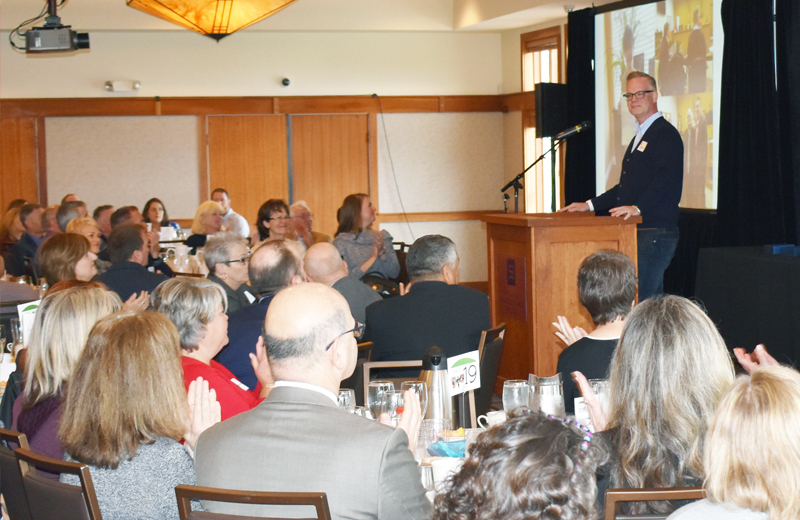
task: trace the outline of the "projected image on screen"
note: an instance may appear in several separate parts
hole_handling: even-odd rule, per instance
[[[713,0],[666,0],[602,13],[596,16],[596,110],[598,169],[598,193],[616,185],[619,180],[622,159],[635,134],[635,122],[622,95],[626,89],[626,76],[633,70],[646,72],[657,80],[659,97],[657,104],[665,119],[678,129],[684,142],[684,181],[680,206],[688,208],[716,208],[714,136],[717,83],[713,67],[715,57],[721,62],[721,45],[715,47],[715,38],[721,41],[721,34],[715,34],[714,19],[718,9]],[[715,48],[720,50],[720,56],[715,56]]]

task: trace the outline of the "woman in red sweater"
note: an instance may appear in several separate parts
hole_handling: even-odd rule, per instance
[[[224,292],[220,286],[205,279],[177,277],[161,283],[153,293],[152,302],[155,310],[164,314],[174,323],[179,332],[182,351],[182,364],[187,391],[190,383],[200,377],[209,382],[209,388],[215,390],[217,399],[221,407],[221,416],[223,421],[237,414],[254,408],[268,393],[273,381],[260,339],[257,350],[259,357],[250,356],[259,383],[255,389],[250,389],[235,378],[229,370],[212,358],[227,344],[228,317],[225,313],[227,300]]]

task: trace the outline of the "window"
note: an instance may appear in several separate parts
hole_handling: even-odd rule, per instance
[[[561,28],[557,26],[521,35],[522,59],[522,91],[533,91],[535,84],[545,82],[562,82],[562,67]],[[525,207],[527,212],[551,212],[557,210],[562,200],[562,189],[560,179],[563,172],[562,153],[556,151],[556,158],[551,158],[549,154],[538,164],[527,172],[525,182]],[[523,111],[523,155],[525,168],[551,147],[551,138],[536,139],[535,111]],[[552,179],[551,174],[552,160],[556,161],[556,201],[555,208],[552,203]]]

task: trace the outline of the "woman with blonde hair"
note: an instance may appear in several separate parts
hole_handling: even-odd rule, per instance
[[[347,195],[337,213],[338,227],[333,243],[337,248],[347,264],[350,275],[359,278],[369,275],[373,275],[383,278],[396,278],[400,272],[400,265],[392,245],[393,238],[386,230],[374,231],[372,227],[376,219],[376,212],[368,195],[361,193]]]
[[[39,251],[41,272],[46,281],[51,285],[64,280],[75,279],[89,282],[97,273],[95,262],[97,256],[90,249],[90,241],[82,235],[68,233],[52,235],[42,243]]]
[[[96,255],[99,253],[102,245],[101,233],[98,225],[94,218],[90,217],[80,217],[73,219],[67,224],[66,233],[73,234],[77,234],[86,237],[90,244],[90,251]]]
[[[185,245],[189,246],[192,250],[192,254],[196,254],[196,249],[204,246],[208,236],[213,235],[223,230],[222,222],[225,212],[221,205],[213,201],[206,201],[199,206],[196,212],[191,228],[192,235],[185,241]]]
[[[72,375],[73,369],[85,345],[91,329],[98,320],[120,309],[122,303],[116,294],[94,284],[88,284],[78,287],[72,287],[46,296],[42,301],[35,318],[27,353],[23,393],[14,403],[12,429],[25,433],[33,450],[58,459],[63,458],[63,450],[56,435],[61,414],[64,390]]]
[[[193,447],[199,431],[186,434],[190,421],[190,408],[182,382],[178,333],[172,323],[160,313],[141,311],[114,314],[99,321],[89,335],[86,347],[77,363],[65,400],[59,435],[68,459],[88,464],[102,515],[106,519],[140,518],[179,519],[174,489],[179,484],[195,485],[196,478],[192,456],[179,442],[183,438]],[[77,475],[62,475],[62,482],[79,485]],[[218,409],[207,410],[208,422],[218,421]]]
[[[606,488],[632,488],[681,487],[699,485],[705,476],[703,461],[703,442],[709,422],[722,396],[733,380],[734,372],[729,353],[715,325],[699,307],[687,299],[675,296],[663,295],[643,301],[629,314],[611,364],[609,416],[607,421],[587,381],[579,371],[574,374],[589,407],[594,425],[610,443],[612,455],[603,477],[598,480],[598,500],[603,503]],[[667,513],[675,509],[672,503],[653,502],[649,503],[631,503],[625,508],[628,514]]]
[[[225,293],[221,286],[209,280],[183,277],[177,277],[161,283],[152,294],[152,305],[155,310],[167,316],[177,328],[180,334],[181,362],[186,388],[198,377],[202,377],[216,393],[221,407],[222,421],[253,408],[266,396],[273,382],[270,370],[263,356],[250,356],[259,384],[252,390],[242,383],[224,366],[213,359],[228,342],[228,318],[225,312],[227,302]],[[263,345],[257,348],[257,352],[263,354]]]
[[[800,479],[800,441],[795,433],[800,430],[800,374],[791,368],[776,366],[755,369],[750,376],[741,375],[722,399],[706,435],[704,457],[706,499],[683,507],[670,516],[669,520],[794,520],[800,518],[800,495],[797,490]]]

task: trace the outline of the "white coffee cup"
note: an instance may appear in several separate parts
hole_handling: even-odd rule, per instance
[[[432,472],[435,488],[438,493],[442,492],[444,481],[452,474],[456,473],[460,468],[464,461],[462,458],[445,457],[434,459],[431,463]]]
[[[487,429],[491,427],[496,425],[501,424],[506,421],[507,416],[505,410],[500,410],[498,411],[493,411],[489,412],[485,415],[482,415],[477,418],[477,422],[480,427]]]

